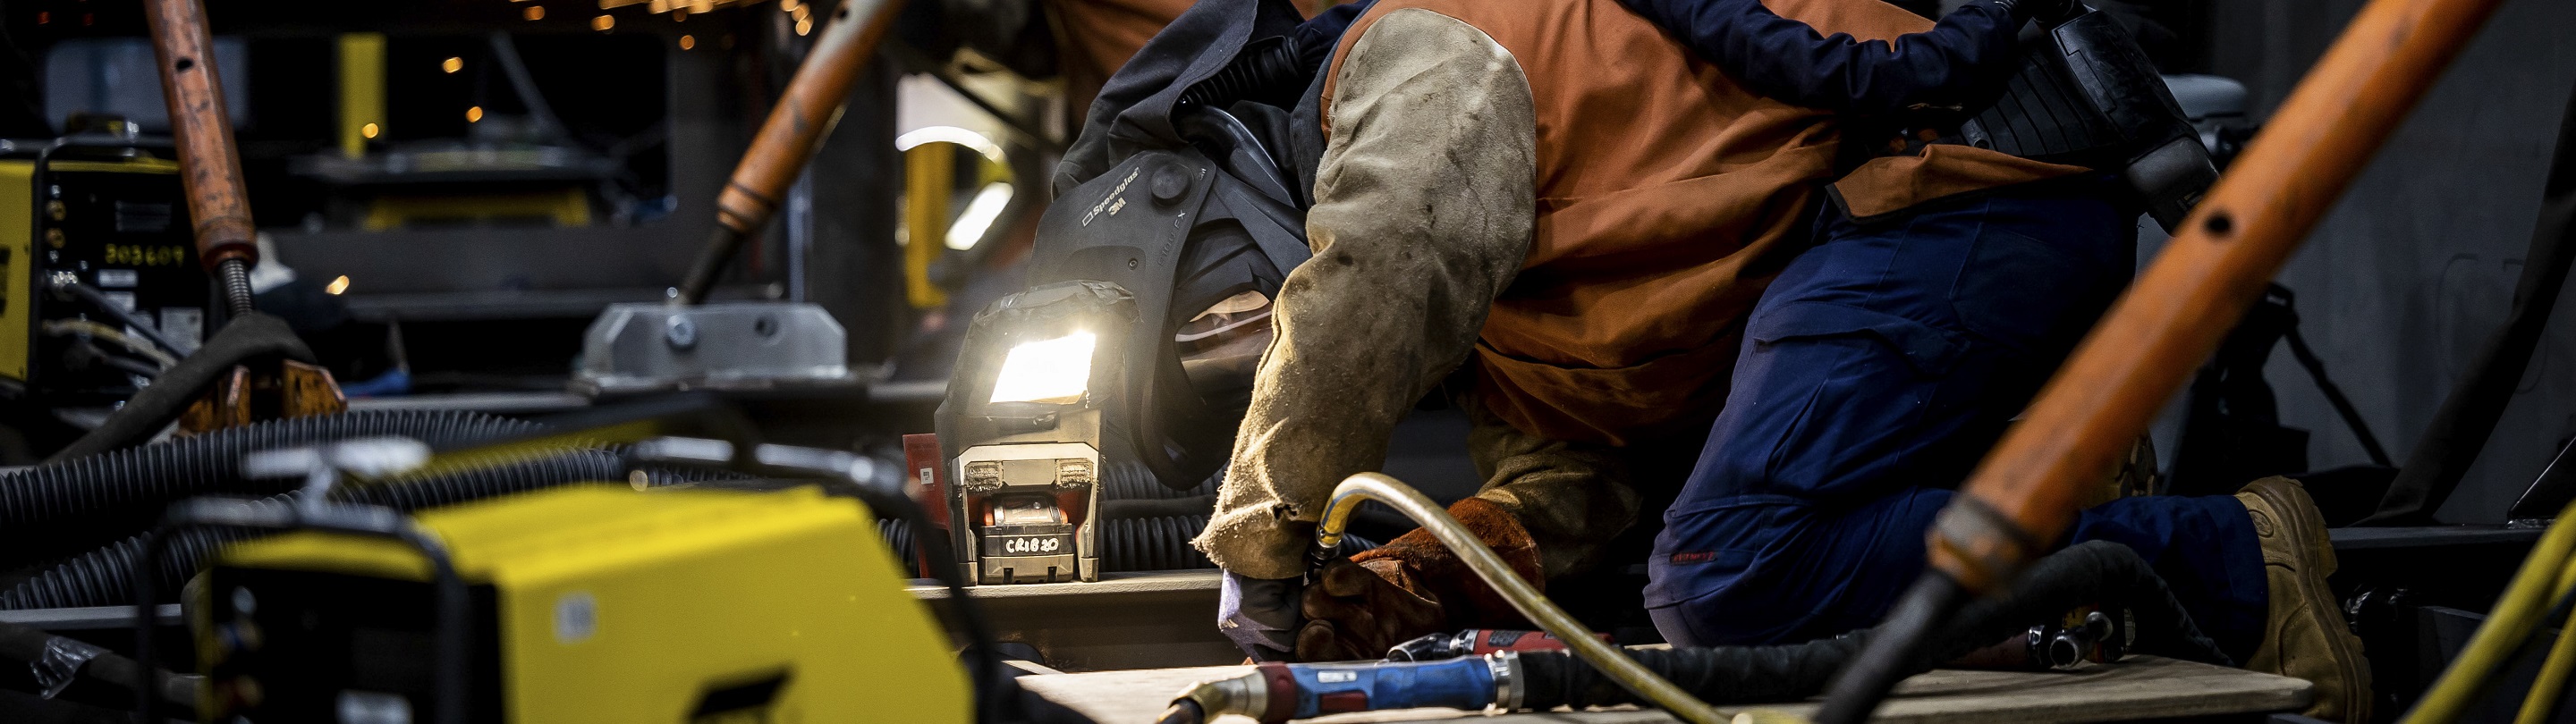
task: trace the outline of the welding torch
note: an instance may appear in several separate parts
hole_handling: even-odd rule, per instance
[[[1243,677],[1196,685],[1178,697],[1160,720],[1166,724],[1193,724],[1224,714],[1242,714],[1270,723],[1345,711],[1433,706],[1474,710],[1490,707],[1518,708],[1524,703],[1517,687],[1519,652],[1504,652],[1493,656],[1437,662],[1318,665],[1265,664]],[[1362,502],[1377,501],[1416,521],[1454,552],[1524,616],[1569,645],[1572,651],[1620,686],[1690,724],[1715,724],[1726,720],[1717,710],[1661,677],[1592,632],[1511,571],[1504,561],[1435,502],[1389,476],[1362,472],[1345,479],[1334,490],[1317,526],[1316,549],[1322,556],[1338,548],[1355,511]]]
[[[693,305],[704,301],[743,243],[764,228],[795,181],[838,120],[854,83],[905,4],[903,0],[847,0],[834,12],[736,167],[717,200],[718,227],[677,290],[675,301]]]

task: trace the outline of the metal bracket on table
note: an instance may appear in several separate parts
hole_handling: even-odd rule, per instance
[[[818,305],[792,302],[733,302],[686,306],[650,303],[612,304],[586,332],[581,362],[571,385],[575,393],[592,396],[700,389],[729,391],[858,387],[859,381],[847,364],[846,334],[842,326]]]

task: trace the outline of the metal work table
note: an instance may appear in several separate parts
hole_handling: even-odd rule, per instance
[[[1880,712],[1876,722],[2009,722],[2016,724],[2055,724],[2152,719],[2247,718],[2304,707],[2313,693],[2307,681],[2209,665],[2140,655],[2114,665],[2096,666],[2072,673],[2030,673],[1942,670],[1907,679]],[[1245,665],[1027,676],[1017,680],[1026,689],[1106,724],[1154,721],[1175,693],[1198,681],[1242,675],[1251,669]],[[1662,724],[1677,721],[1656,711],[1611,710],[1520,714],[1491,718],[1494,722],[1582,724]],[[1339,715],[1308,720],[1320,724],[1441,720],[1480,715],[1436,708]],[[1799,703],[1754,707],[1719,707],[1728,714],[1755,707],[1812,716],[1815,703]],[[1218,720],[1224,724],[1245,724],[1251,720],[1231,717]]]
[[[1215,628],[1219,575],[1215,570],[1106,573],[1099,582],[976,586],[968,594],[978,600],[999,641],[1036,647],[1049,667],[1075,672],[1155,667],[1200,666],[1241,662],[1244,655]],[[913,580],[910,592],[928,601],[946,599],[947,591],[927,580]],[[932,605],[930,609],[945,617],[946,606]]]

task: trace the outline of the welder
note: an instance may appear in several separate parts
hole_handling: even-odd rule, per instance
[[[1411,535],[1306,577],[1312,519],[1331,483],[1380,463],[1391,427],[1422,394],[1444,385],[1475,424],[1469,450],[1488,483],[1449,510],[1533,583],[1562,578],[1601,564],[1606,544],[1634,523],[1659,471],[1688,456],[1722,403],[1756,297],[1813,239],[1934,237],[1952,247],[1951,273],[1984,238],[2085,235],[2089,245],[2060,253],[2099,273],[2052,281],[2061,325],[2080,331],[2127,277],[2128,221],[2089,168],[2045,163],[1959,144],[1898,143],[1883,159],[1846,163],[1835,106],[1737,80],[1746,68],[1707,64],[1652,24],[1606,0],[1549,0],[1497,8],[1450,0],[1382,0],[1371,8],[1342,7],[1295,31],[1297,41],[1327,38],[1329,57],[1290,118],[1317,137],[1287,153],[1312,193],[1304,227],[1315,257],[1288,274],[1276,297],[1235,305],[1269,314],[1276,336],[1260,359],[1216,519],[1196,544],[1228,572],[1220,626],[1257,657],[1372,658],[1397,641],[1429,631],[1517,623],[1515,614],[1426,535]],[[1941,26],[1876,0],[1812,0],[1755,6],[1793,24],[1812,46],[1872,62],[1835,66],[1823,52],[1805,55],[1828,82],[1923,103],[1911,86],[1940,87],[1953,79],[1908,80],[1889,59],[1963,73],[2008,64],[2012,33],[2036,8],[1974,3]],[[1200,82],[1251,43],[1241,23],[1184,17],[1113,81],[1059,176],[1061,185],[1100,177],[1117,145],[1168,134],[1169,86]],[[1900,316],[1861,309],[1785,316],[1815,336],[1931,354],[1960,343]],[[1990,381],[2011,356],[1983,348],[1985,360],[1925,359],[1916,376],[1937,381],[1954,367]],[[2225,527],[2180,510],[2141,517],[2163,534]],[[1924,444],[1970,462],[1983,448],[1947,429]],[[2023,200],[2071,205],[2076,216],[2033,220]],[[2024,353],[2047,363],[2008,370],[2043,378],[2055,355]],[[1883,83],[1852,85],[1854,72],[1875,69]],[[1690,17],[1666,16],[1688,38]],[[1209,2],[1192,13],[1229,11]]]
[[[1533,582],[1561,578],[1600,565],[1606,544],[1634,523],[1656,470],[1674,479],[1723,399],[1746,315],[1768,278],[1802,248],[1836,165],[1835,116],[1745,88],[1615,2],[1556,0],[1497,9],[1433,0],[1383,0],[1371,9],[1338,9],[1302,30],[1356,16],[1314,87],[1317,124],[1330,130],[1315,165],[1306,231],[1317,257],[1290,274],[1275,303],[1276,340],[1262,359],[1216,519],[1197,544],[1229,572],[1224,628],[1254,652],[1310,658],[1373,658],[1392,644],[1427,631],[1513,623],[1517,617],[1436,543],[1418,533],[1320,571],[1320,584],[1297,593],[1313,512],[1332,481],[1379,464],[1390,428],[1416,398],[1446,381],[1472,421],[1470,452],[1488,483],[1450,510]],[[1963,147],[1900,174],[1936,191],[1972,191],[2084,172]],[[1792,17],[1837,32],[1891,38],[1931,23],[1876,0],[1781,3]],[[2015,8],[1999,2],[1970,11],[1987,29],[2019,24]]]
[[[1998,60],[2009,64],[2016,26],[1974,6],[1885,46],[1825,36],[1752,0],[1628,0],[1628,4],[1761,93],[1845,115],[1845,146],[1868,158],[1837,181],[1816,229],[1816,244],[1784,268],[1752,310],[1726,404],[1655,545],[1646,600],[1661,633],[1682,645],[1762,644],[1807,640],[1875,624],[1924,564],[1926,533],[1960,482],[2133,275],[2136,206],[2109,175],[2080,168],[2029,168],[2017,182],[1966,194],[1961,175],[1933,170],[1942,158],[1964,152],[1954,120],[1923,110],[1976,98]],[[2324,579],[2336,565],[2317,508],[2296,482],[2278,478],[2255,482],[2237,496],[2123,498],[2085,510],[2069,539],[2122,542],[2153,562],[2203,629],[2248,668],[2309,679],[2319,687],[2311,716],[2350,721],[2368,719],[2369,671]]]

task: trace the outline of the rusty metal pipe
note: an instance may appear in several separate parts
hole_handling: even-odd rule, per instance
[[[833,14],[737,166],[717,200],[718,229],[680,287],[678,301],[687,304],[702,303],[744,240],[761,231],[779,206],[786,193],[838,119],[854,83],[902,9],[904,0],[845,0]]]
[[[2378,149],[2497,7],[2500,0],[2375,0],[2367,5],[2286,100],[2139,280],[2123,295],[1969,480],[1961,496],[1943,512],[1931,536],[1931,564],[1973,592],[1993,591],[2060,538],[2077,513],[2079,488],[2113,466],[2217,344]]]
[[[254,229],[201,0],[145,0],[144,4],[174,136],[200,260],[220,280],[229,310],[235,318],[251,312],[251,291],[248,285],[248,268],[257,262]]]

